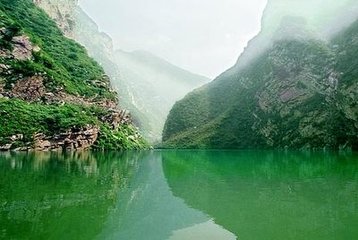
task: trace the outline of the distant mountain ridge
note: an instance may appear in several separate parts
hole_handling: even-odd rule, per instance
[[[159,72],[168,74],[172,74],[172,72],[176,72],[177,78],[183,79],[183,83],[188,85],[189,86],[199,86],[210,81],[209,78],[198,74],[194,74],[190,72],[189,71],[177,66],[164,59],[157,56],[152,53],[142,50],[137,50],[129,53],[139,61],[151,67]]]
[[[170,109],[176,101],[182,98],[189,92],[195,88],[209,82],[208,78],[191,73],[170,63],[167,61],[156,56],[151,53],[143,51],[126,52],[117,50],[116,53],[116,61],[117,65],[121,71],[121,80],[128,88],[127,92],[131,97],[133,105],[142,113],[147,117],[147,122],[140,124],[145,129],[150,129],[148,136],[155,141],[160,141],[162,131],[166,117]],[[113,83],[116,87],[117,83]]]

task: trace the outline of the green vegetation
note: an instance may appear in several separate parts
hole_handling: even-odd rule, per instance
[[[163,147],[170,148],[223,148],[228,149],[245,148],[331,148],[335,149],[344,148],[358,149],[357,108],[357,76],[358,62],[356,58],[358,49],[356,40],[358,32],[356,21],[348,30],[341,33],[335,40],[328,44],[322,41],[305,39],[281,40],[274,43],[272,47],[258,57],[246,67],[235,66],[211,83],[191,93],[173,107],[167,120],[163,133]],[[337,74],[337,80],[331,77]]]
[[[0,99],[1,118],[0,119],[0,140],[2,137],[2,142],[5,141],[5,138],[14,134],[23,134],[25,138],[24,141],[30,141],[34,132],[41,132],[47,134],[55,134],[73,127],[80,127],[89,124],[94,124],[97,122],[95,117],[91,116],[89,109],[79,106],[66,104],[62,106],[58,105],[45,105],[34,103],[30,103],[20,100],[8,100]]]
[[[40,132],[50,136],[54,134],[60,133],[72,128],[79,128],[88,125],[95,125],[100,126],[101,130],[99,137],[93,149],[140,149],[148,147],[146,142],[142,139],[138,140],[130,137],[136,135],[136,130],[133,126],[127,125],[120,126],[118,130],[112,130],[109,125],[100,121],[100,117],[108,114],[108,111],[97,107],[88,107],[70,104],[58,105],[45,105],[37,103],[30,103],[20,100],[12,100],[0,99],[0,145],[10,143],[9,136],[17,134],[24,134],[24,139],[16,143],[16,146],[24,146],[27,142],[31,142],[34,134]]]
[[[135,149],[139,150],[142,149],[149,148],[148,143],[142,138],[137,139],[132,136],[138,134],[136,129],[131,125],[124,125],[120,126],[118,130],[112,130],[107,124],[101,125],[101,133],[100,137],[94,147],[96,149],[116,150],[121,149],[123,150],[128,149]]]
[[[97,80],[105,81],[103,78],[104,73],[102,68],[92,59],[88,56],[86,50],[76,42],[65,37],[55,23],[49,18],[45,12],[38,8],[29,0],[1,0],[0,5],[0,27],[6,27],[6,38],[1,39],[0,46],[9,46],[8,41],[21,32],[29,36],[32,42],[41,48],[40,53],[35,53],[33,61],[20,62],[15,60],[5,62],[13,67],[16,74],[31,75],[38,73],[47,73],[50,79],[47,84],[48,88],[63,87],[65,91],[71,94],[92,97],[97,96],[100,98],[108,98],[115,99],[115,94],[110,91],[109,87],[102,84],[97,84]],[[0,58],[0,62],[4,62],[4,60]]]
[[[0,58],[1,69],[0,74],[0,92],[11,97],[5,98],[0,94],[0,145],[12,143],[11,148],[27,146],[33,142],[34,133],[42,133],[50,137],[67,131],[71,129],[79,129],[89,125],[98,127],[100,131],[98,138],[93,147],[95,149],[140,149],[148,147],[146,143],[138,134],[134,126],[130,124],[123,124],[116,129],[101,119],[111,114],[110,110],[96,103],[114,102],[117,94],[112,90],[103,70],[87,53],[83,47],[74,41],[65,37],[57,26],[44,11],[35,6],[31,0],[0,0],[0,49],[3,53]],[[49,103],[42,98],[34,102],[29,102],[16,98],[12,93],[15,84],[27,77],[32,77],[38,75],[43,76],[46,92],[55,95],[59,92],[64,92],[63,103]],[[27,36],[33,45],[32,58],[25,60],[14,57],[10,54],[15,48],[14,39],[17,35],[21,41],[27,41]],[[20,133],[24,138],[14,143],[9,137]],[[66,94],[74,98],[81,97],[77,103],[69,103],[66,99]],[[82,105],[81,102],[88,102]]]

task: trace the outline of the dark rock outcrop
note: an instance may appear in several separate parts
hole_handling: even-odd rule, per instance
[[[6,151],[11,150],[14,144],[16,144],[17,141],[22,141],[24,137],[22,134],[18,134],[14,135],[10,137],[9,136],[8,142],[10,142],[2,145],[0,143],[0,151]],[[21,150],[27,150],[27,147],[26,147]],[[19,148],[18,150],[20,150]]]
[[[24,35],[20,36],[17,36],[13,37],[12,42],[13,47],[12,54],[15,59],[20,60],[30,60],[32,57],[33,50],[34,52],[38,52],[40,51],[39,47],[35,47],[30,40],[30,39],[28,36]]]
[[[33,136],[33,141],[25,143],[25,146],[19,147],[14,147],[18,141],[24,141],[24,136],[21,134],[14,135],[10,137],[8,143],[0,145],[0,151],[6,151],[10,150],[19,151],[75,151],[89,149],[96,141],[98,137],[99,133],[99,128],[96,126],[88,125],[82,128],[73,128],[61,133],[50,136],[42,133],[38,133]]]
[[[82,150],[90,148],[94,144],[98,137],[99,131],[98,127],[89,125],[82,128],[74,128],[62,133],[51,136],[46,136],[45,134],[41,133],[34,135],[34,144],[32,148],[37,151],[56,151],[67,150],[71,151],[76,150]]]
[[[120,125],[125,124],[131,124],[132,122],[131,116],[130,115],[128,111],[124,110],[119,110],[121,111],[116,110],[112,110],[106,115],[101,118],[102,121],[108,123],[112,128],[113,129],[117,129]]]
[[[33,77],[28,77],[18,81],[16,83],[12,89],[11,92],[13,96],[14,97],[22,99],[28,101],[38,101],[45,95],[46,91],[43,81],[45,79],[41,76],[31,76]]]

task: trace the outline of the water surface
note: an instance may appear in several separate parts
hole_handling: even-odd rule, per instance
[[[147,151],[149,152],[66,153],[36,153],[0,154],[0,239],[78,239],[171,240],[214,240],[248,239],[267,240],[290,239],[294,240],[307,239],[313,240],[358,239],[358,156],[354,154],[282,152],[262,151]]]

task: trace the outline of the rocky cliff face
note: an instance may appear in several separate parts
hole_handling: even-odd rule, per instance
[[[34,3],[38,6],[42,8],[57,24],[62,31],[67,37],[74,38],[75,18],[75,12],[76,8],[78,5],[78,0],[33,0]]]
[[[88,56],[84,48],[72,40],[63,36],[61,29],[68,36],[72,36],[73,26],[71,22],[71,9],[76,5],[76,1],[56,1],[56,5],[49,1],[34,1],[50,12],[55,20],[59,21],[56,25],[46,14],[30,1],[26,0],[5,0],[0,2],[0,13],[2,17],[0,21],[0,150],[28,150],[32,149],[44,151],[53,150],[78,150],[90,148],[105,149],[136,149],[146,147],[146,143],[135,128],[127,111],[122,110],[117,107],[117,93],[111,88],[109,80],[100,66]]]
[[[358,62],[352,55],[357,53],[358,46],[356,41],[358,32],[356,21],[341,28],[341,32],[332,35],[328,38],[322,38],[323,28],[338,21],[336,14],[329,18],[325,15],[319,20],[319,24],[312,24],[306,14],[300,15],[300,8],[294,6],[301,6],[302,1],[270,1],[264,17],[263,28],[260,34],[251,41],[235,66],[223,74],[213,82],[193,92],[174,106],[166,122],[163,139],[166,147],[201,148],[338,148],[358,149],[357,86],[358,75],[355,69]],[[350,12],[358,5],[352,1],[343,1],[348,4],[338,12]],[[288,9],[295,11],[293,16],[286,16],[274,2],[284,4],[283,10]],[[311,1],[310,4],[315,4],[322,1]],[[277,19],[281,20],[278,24]]]

